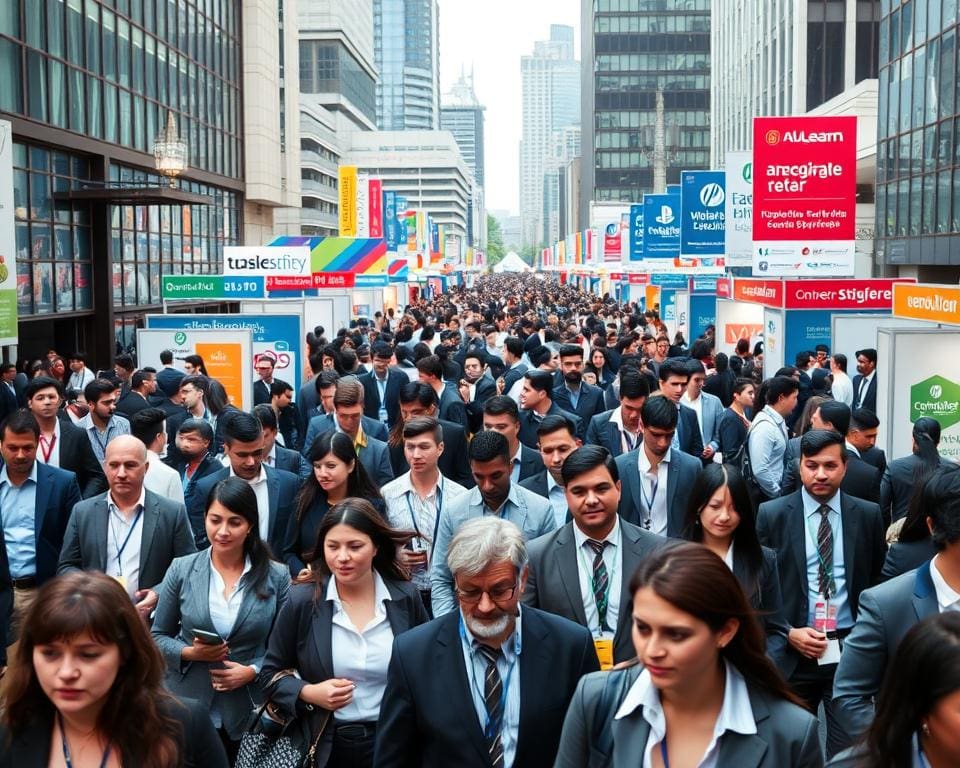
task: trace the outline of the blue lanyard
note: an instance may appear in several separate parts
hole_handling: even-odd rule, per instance
[[[640,477],[640,490],[642,499],[647,508],[647,514],[644,523],[644,528],[650,531],[652,523],[652,512],[659,488],[659,464],[656,478],[651,477],[650,479],[655,481],[652,484],[652,494],[648,501],[644,486],[644,476],[649,476],[649,472],[642,473]]]
[[[667,747],[666,734],[665,732],[663,738],[660,743],[660,748],[661,756],[664,768],[669,768],[669,761]]]
[[[440,481],[436,489],[436,511],[433,534],[431,541],[432,546],[436,541],[442,506],[442,499],[443,477],[441,474]],[[415,492],[411,489],[405,495],[409,513],[413,526],[418,538],[422,539],[423,537],[416,520],[416,517],[410,499],[410,494]]]
[[[122,575],[122,564],[121,557],[142,515],[143,507],[141,506],[136,515],[131,526],[124,539],[122,545],[118,545],[117,558],[117,564],[120,571],[120,575]],[[117,544],[116,532],[111,520],[111,532],[114,537],[114,543]]]
[[[61,735],[61,740],[62,752],[66,768],[73,768],[72,759],[67,742],[64,728],[62,715],[58,714],[58,723]],[[100,768],[106,768],[111,752],[112,746],[108,743],[101,759]]]
[[[499,726],[501,733],[503,723],[506,719],[506,703],[513,672],[521,651],[520,642],[515,630],[514,636],[515,656],[508,669],[500,699],[499,708],[501,715],[500,723],[493,723],[488,712],[483,731],[485,737],[489,742],[496,734],[495,726]],[[461,614],[459,618],[459,631],[462,642],[466,643],[470,647],[471,665],[470,676],[472,684],[481,701],[486,699],[479,685],[472,661],[475,651],[469,644]]]

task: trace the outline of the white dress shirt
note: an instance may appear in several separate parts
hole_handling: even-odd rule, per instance
[[[726,676],[723,702],[714,727],[713,736],[696,768],[725,768],[719,764],[720,738],[728,731],[746,735],[756,735],[757,728],[746,683],[741,674],[730,664],[725,662]],[[645,669],[630,688],[613,719],[622,719],[641,707],[644,720],[650,725],[650,733],[645,747],[641,768],[652,768],[652,752],[658,747],[666,735],[666,722],[658,689],[654,686],[649,672]]]
[[[593,566],[595,552],[587,542],[589,537],[574,524],[573,531],[576,544],[580,591],[586,618],[586,625],[595,637],[612,639],[616,631],[619,614],[622,580],[622,556],[623,552],[621,530],[618,514],[611,532],[602,540],[610,543],[604,548],[603,559],[608,575],[608,595],[606,615],[606,623],[610,630],[605,632],[601,630],[595,597],[592,586]]]
[[[611,413],[610,422],[616,425],[620,433],[622,451],[626,453],[630,452],[640,445],[641,439],[638,434],[625,429],[622,418],[622,414],[621,407],[619,406]]]
[[[657,534],[667,536],[668,523],[667,489],[669,466],[672,452],[669,448],[657,467],[657,481],[653,484],[650,472],[651,464],[645,450],[641,449],[638,453],[638,467],[640,475],[640,482],[641,498],[637,500],[643,527]]]
[[[872,382],[876,374],[875,370],[868,375],[864,377],[860,382],[859,390],[854,393],[854,408],[862,407],[862,402],[865,398]]]
[[[214,566],[212,560],[212,554],[208,554],[211,559],[208,599],[210,616],[214,628],[221,638],[228,639],[233,630],[244,595],[244,580],[252,566],[249,556],[245,558],[243,570],[232,592],[225,597],[226,586],[221,575]],[[212,553],[212,549],[207,549],[208,553]]]
[[[59,458],[61,442],[61,436],[60,421],[58,417],[54,421],[54,433],[53,444],[50,450],[49,458],[45,457],[44,448],[42,440],[38,445],[36,453],[37,460],[46,465],[59,468],[60,464]]]
[[[931,577],[937,598],[939,612],[956,611],[960,610],[960,594],[951,587],[943,577],[939,570],[938,565],[939,554],[932,559],[930,570]]]
[[[835,592],[829,596],[829,604],[836,609],[837,629],[850,629],[854,622],[850,606],[845,571],[840,494],[839,490],[827,503],[831,510],[828,515],[833,534],[833,552],[832,577]],[[819,557],[817,545],[817,539],[821,516],[818,511],[822,503],[811,497],[804,487],[801,492],[804,509],[805,550],[807,570],[808,592],[808,626],[813,627],[817,602],[823,602],[823,598],[819,593]]]
[[[546,474],[547,479],[548,499],[551,504],[556,522],[556,527],[559,528],[566,524],[569,510],[563,486],[558,484],[549,471]]]
[[[701,434],[702,441],[705,446],[709,444],[710,440],[704,433],[704,422],[702,410],[703,399],[701,395],[694,400],[690,399],[687,392],[684,392],[681,398],[681,402],[695,411],[697,415],[698,423]]]
[[[325,599],[334,603],[331,634],[333,671],[334,677],[351,680],[355,685],[351,702],[336,712],[336,720],[347,722],[364,722],[377,721],[386,684],[388,666],[391,658],[394,635],[387,617],[384,603],[392,598],[381,576],[374,570],[375,590],[374,617],[366,627],[356,628],[341,603],[335,577],[329,578]]]
[[[107,496],[108,520],[106,563],[106,575],[123,580],[127,592],[131,599],[135,599],[135,593],[140,589],[139,584],[140,558],[143,527],[143,514],[146,490],[142,489],[137,505],[131,517],[127,519],[116,504],[110,491]]]
[[[838,370],[833,376],[833,380],[830,389],[832,397],[838,402],[842,402],[852,408],[854,394],[852,381],[846,373]]]
[[[158,454],[148,449],[148,467],[144,479],[144,488],[153,492],[162,497],[184,504],[184,497],[182,480],[178,472],[164,463]]]
[[[261,463],[260,475],[255,479],[246,481],[253,489],[257,497],[259,522],[259,530],[262,541],[269,542],[270,509],[268,488],[265,468]],[[232,466],[230,466],[229,476],[236,477]]]

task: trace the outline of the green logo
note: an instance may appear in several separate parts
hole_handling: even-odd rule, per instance
[[[180,331],[175,334],[174,339],[175,344],[182,345],[186,342],[187,338],[187,333]]]
[[[911,397],[911,407],[910,414],[912,424],[922,417],[929,417],[934,419],[940,424],[942,429],[946,429],[960,422],[960,385],[941,376],[935,375],[912,386],[910,391]]]
[[[742,172],[742,177],[745,182],[752,185],[752,162],[749,162],[743,165]]]

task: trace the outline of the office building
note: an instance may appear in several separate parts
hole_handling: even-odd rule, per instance
[[[474,185],[470,207],[468,238],[479,247],[484,247],[486,240],[484,193],[484,107],[479,103],[474,90],[472,74],[468,77],[464,72],[448,93],[443,96],[440,117],[441,129],[452,132],[463,157],[473,175]]]

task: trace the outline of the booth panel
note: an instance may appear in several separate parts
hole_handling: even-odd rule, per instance
[[[677,291],[675,297],[675,309],[677,329],[682,334],[689,344],[697,337],[691,337],[690,333],[689,312],[690,295],[688,291]]]
[[[763,307],[764,347],[763,372],[764,379],[772,376],[788,362],[785,357],[784,345],[785,341],[785,331],[784,310]]]
[[[723,299],[718,299],[716,303],[716,335],[717,341],[715,351],[732,355],[735,350],[737,341],[741,338],[746,338],[750,340],[752,346],[762,336],[764,319],[762,305]]]
[[[877,348],[879,330],[883,328],[912,329],[933,329],[935,325],[922,321],[894,317],[884,314],[833,313],[831,323],[832,327],[830,353],[843,353],[848,359],[848,374],[852,377],[855,373],[855,354],[858,349]]]
[[[690,338],[699,338],[710,324],[716,326],[717,316],[716,306],[718,302],[715,295],[706,295],[690,294],[689,299],[689,316]]]

